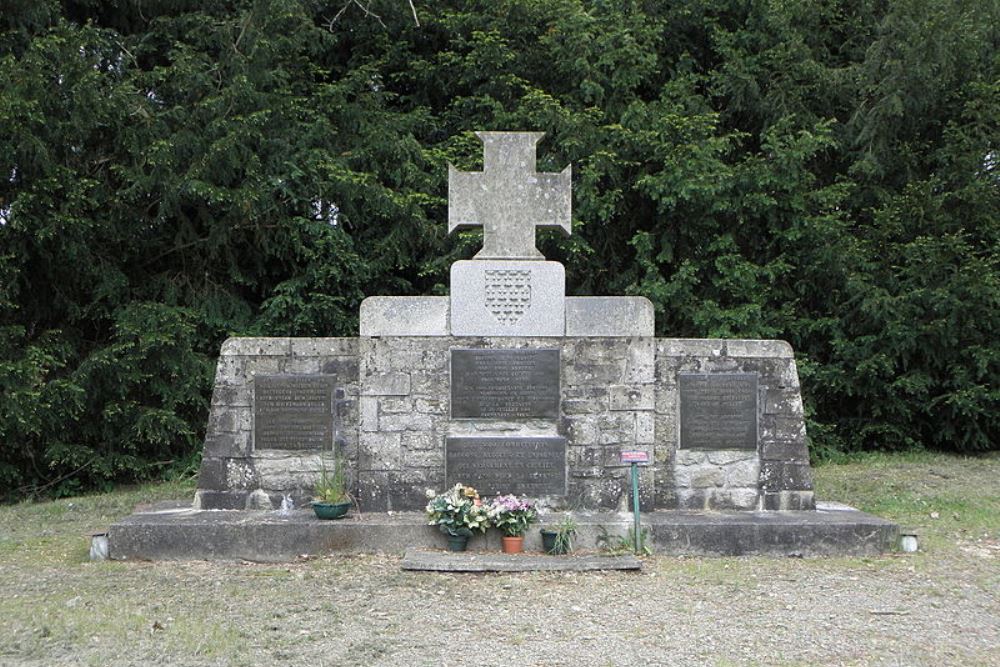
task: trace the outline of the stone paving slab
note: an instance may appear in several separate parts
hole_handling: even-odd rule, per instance
[[[573,555],[551,555],[524,553],[518,554],[406,550],[401,566],[402,570],[446,572],[517,572],[540,571],[587,571],[618,570],[637,571],[641,569],[641,562],[635,556]]]

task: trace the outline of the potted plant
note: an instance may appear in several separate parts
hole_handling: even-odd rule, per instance
[[[425,509],[429,519],[429,525],[435,525],[448,536],[448,551],[465,551],[468,540],[474,531],[485,532],[490,523],[478,493],[474,488],[460,484],[456,485],[446,493],[440,495],[429,489],[427,495],[429,501]]]
[[[557,555],[566,554],[572,552],[572,541],[579,526],[570,515],[565,515],[559,522],[551,527],[541,529],[542,542],[544,551],[550,554]]]
[[[314,488],[314,499],[311,504],[317,517],[321,519],[339,519],[344,517],[351,507],[352,499],[345,487],[345,476],[342,458],[337,455],[334,459],[334,471],[329,475],[325,463],[321,460],[322,469],[320,478]]]
[[[488,512],[492,525],[503,531],[502,548],[504,553],[520,553],[523,549],[524,535],[529,525],[537,520],[538,514],[534,504],[527,500],[521,499],[514,495],[498,496],[491,502]]]

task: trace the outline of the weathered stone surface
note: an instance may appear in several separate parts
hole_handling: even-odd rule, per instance
[[[646,410],[652,411],[654,407],[654,389],[652,385],[612,385],[609,387],[610,407],[611,411]]]
[[[450,298],[446,297],[423,296],[415,297],[404,296],[398,297],[373,296],[363,300],[360,309],[360,336],[447,336],[449,331]]]
[[[654,333],[654,309],[652,303],[644,297],[566,297],[566,335],[585,337],[652,337]]]
[[[410,393],[411,380],[410,375],[404,372],[396,372],[374,375],[370,375],[362,379],[362,387],[361,392],[363,396],[404,396]]]
[[[220,352],[220,356],[248,356],[252,357],[271,356],[279,356],[284,357],[289,355],[291,351],[291,338],[261,338],[239,337],[226,339],[223,344]]]
[[[569,235],[571,231],[571,167],[567,166],[561,173],[535,173],[535,144],[545,135],[538,132],[476,132],[484,144],[484,172],[462,172],[449,165],[449,233],[459,229],[482,226],[484,239],[483,249],[476,255],[476,259],[543,259],[542,255],[535,247],[535,227],[556,228]]]
[[[414,571],[453,572],[518,572],[541,571],[602,571],[606,570],[637,571],[641,569],[641,561],[633,556],[581,555],[565,555],[559,556],[527,554],[507,554],[499,553],[423,551],[410,549],[406,551],[400,569]]]
[[[451,268],[451,334],[457,336],[565,336],[565,268],[557,262],[529,261],[473,261],[456,261]]]
[[[109,558],[150,560],[237,559],[266,562],[293,561],[304,555],[324,555],[333,552],[402,554],[409,549],[444,549],[445,537],[428,525],[422,512],[387,514],[368,512],[339,521],[319,521],[308,511],[297,510],[285,516],[277,512],[209,512],[186,509],[154,507],[151,512],[137,513],[109,527]],[[643,516],[643,524],[649,527],[648,543],[657,554],[723,556],[863,556],[889,552],[898,541],[898,525],[848,508],[840,511],[734,512],[650,512]],[[612,535],[625,535],[632,521],[629,513],[602,512],[573,514],[579,526],[575,543],[579,551],[596,549],[601,529]],[[470,543],[471,556],[483,551],[494,556],[500,549],[498,531],[492,531],[485,536],[475,536]],[[542,549],[537,529],[526,535],[526,550],[535,551]],[[241,495],[239,509],[245,507],[247,494]]]

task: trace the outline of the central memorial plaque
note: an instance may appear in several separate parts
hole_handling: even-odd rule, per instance
[[[533,496],[566,494],[566,439],[562,437],[448,437],[446,441],[446,485],[450,487],[457,483],[472,485],[485,497],[497,494],[520,494]]]
[[[292,375],[258,375],[254,380],[254,449],[308,450],[330,448],[333,442],[333,399],[335,376],[331,375],[296,376]]]
[[[679,374],[680,406],[680,449],[757,449],[757,374]]]
[[[554,419],[558,417],[560,386],[560,353],[558,349],[510,349],[506,350],[480,349],[456,349],[451,351],[451,409],[453,419],[510,419],[539,418]]]

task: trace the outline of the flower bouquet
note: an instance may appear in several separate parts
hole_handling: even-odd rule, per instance
[[[504,532],[503,549],[505,553],[517,553],[523,550],[523,543],[524,535],[529,525],[538,519],[538,511],[533,503],[513,495],[498,496],[492,500],[487,511],[490,523]]]
[[[449,549],[455,551],[463,551],[469,538],[474,531],[485,532],[490,523],[486,510],[483,506],[477,491],[472,487],[457,484],[446,493],[440,495],[432,490],[426,491],[429,501],[425,509],[429,519],[429,525],[437,525],[442,532],[449,536]]]

